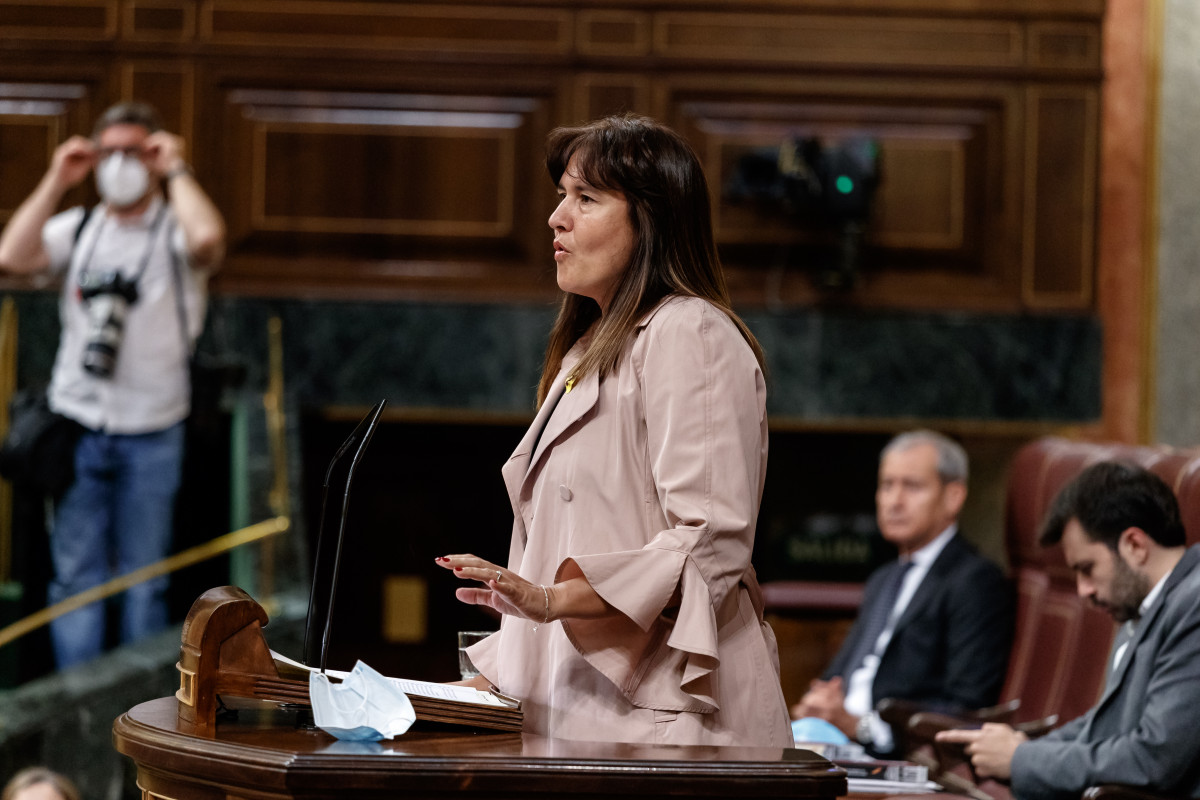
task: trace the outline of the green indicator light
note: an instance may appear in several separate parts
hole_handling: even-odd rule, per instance
[[[854,182],[850,177],[843,175],[836,177],[836,189],[843,194],[848,194],[852,192],[854,188]]]

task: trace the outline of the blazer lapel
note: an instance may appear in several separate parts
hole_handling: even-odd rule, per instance
[[[562,436],[567,428],[591,409],[598,399],[599,377],[594,373],[573,386],[570,392],[565,392],[565,377],[580,359],[586,343],[582,339],[564,356],[563,363],[551,389],[529,428],[501,471],[514,511],[518,510],[521,488],[550,444]]]
[[[1106,682],[1105,691],[1096,708],[1102,707],[1117,690],[1123,681],[1136,652],[1138,646],[1155,626],[1158,617],[1162,612],[1168,597],[1175,587],[1194,567],[1194,562],[1197,557],[1196,552],[1189,548],[1169,576],[1162,592],[1145,615],[1138,620],[1134,632],[1127,645],[1122,658],[1110,679]]]
[[[549,447],[557,440],[576,422],[586,414],[596,405],[599,395],[599,375],[594,371],[573,386],[569,393],[563,388],[556,387],[555,391],[560,393],[558,401],[542,431],[524,474],[525,479],[529,476]]]
[[[577,422],[595,407],[599,398],[600,379],[598,373],[593,372],[573,385],[570,392],[565,391],[565,379],[586,351],[591,339],[590,330],[567,352],[553,386],[529,430],[502,469],[502,473],[514,511],[518,508],[521,490],[550,446],[563,436]],[[640,320],[636,327],[638,333],[645,328],[657,312],[671,301],[673,297],[669,296],[661,301]]]
[[[503,479],[514,511],[518,509],[519,493],[522,482],[529,469],[532,451],[537,441],[539,433],[546,425],[548,419],[552,414],[563,392],[562,382],[556,382],[518,445],[501,469]]]
[[[924,576],[895,626],[895,631],[901,630],[926,606],[930,598],[939,588],[944,581],[946,575],[952,572],[955,564],[960,559],[962,551],[958,532],[947,543]]]

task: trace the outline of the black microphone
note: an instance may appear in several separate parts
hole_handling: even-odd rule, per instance
[[[318,575],[323,558],[322,544],[325,528],[330,481],[334,468],[356,442],[358,446],[351,460],[346,476],[338,529],[335,554],[330,579],[330,587],[323,625],[319,655],[319,668],[322,673],[326,671],[327,656],[333,610],[348,511],[349,495],[355,469],[372,438],[382,411],[387,402],[386,398],[380,400],[359,423],[333,456],[325,473],[322,496],[321,513],[316,546],[303,652],[306,665],[312,666],[317,654],[310,650],[310,642],[319,614],[316,610],[316,602],[319,591]]]

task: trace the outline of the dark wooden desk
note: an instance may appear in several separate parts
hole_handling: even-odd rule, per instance
[[[163,698],[138,705],[114,721],[113,736],[116,749],[136,762],[143,797],[176,800],[267,800],[271,798],[374,798],[397,797],[438,798],[461,795],[482,800],[493,798],[563,798],[695,796],[709,798],[832,798],[846,794],[845,774],[820,757],[806,750],[727,747],[687,747],[578,742],[511,733],[476,733],[454,730],[416,730],[387,743],[340,742],[322,731],[297,726],[297,713],[259,701],[237,701],[238,718],[219,722],[211,736],[198,735],[178,720],[176,698]]]

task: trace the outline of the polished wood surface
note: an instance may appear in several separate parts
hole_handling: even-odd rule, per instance
[[[134,760],[144,797],[195,800],[247,798],[445,797],[460,794],[478,798],[653,797],[667,796],[832,798],[847,793],[844,773],[810,751],[787,749],[645,745],[565,741],[512,733],[464,733],[452,730],[414,729],[393,741],[361,743],[339,741],[322,731],[301,724],[298,712],[258,700],[231,700],[237,718],[222,718],[213,729],[197,729],[179,719],[175,697],[141,703],[114,721],[113,736],[116,750]]]

